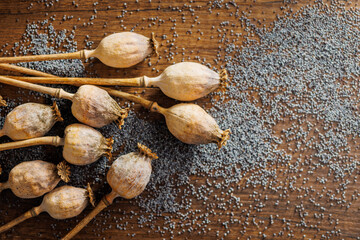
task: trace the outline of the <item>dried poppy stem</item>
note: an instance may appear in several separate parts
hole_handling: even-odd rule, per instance
[[[60,88],[52,88],[21,81],[3,76],[0,76],[0,82],[3,83],[19,87],[48,94],[57,98],[64,98],[72,101],[72,105],[71,109],[75,118],[81,122],[94,127],[102,127],[112,122],[116,122],[120,129],[128,113],[127,109],[121,109],[114,99],[113,100],[107,92],[95,86],[89,85],[82,85],[75,94],[69,93]]]
[[[0,228],[0,233],[8,230],[18,224],[30,218],[37,216],[43,212],[48,212],[50,216],[56,219],[65,219],[77,216],[85,209],[89,202],[93,205],[93,194],[91,189],[88,184],[87,189],[73,187],[71,186],[63,186],[55,189],[49,193],[44,196],[42,203],[38,206],[33,208]]]
[[[9,76],[11,78],[27,82],[41,84],[61,84],[74,85],[76,86],[89,84],[90,85],[95,85],[114,86],[118,85],[119,86],[129,86],[146,87],[144,81],[145,76],[133,78],[88,78],[72,77],[74,78],[68,77],[25,77],[13,76]]]
[[[0,233],[1,233],[8,230],[9,229],[28,219],[39,215],[43,211],[40,206],[37,206],[26,212],[20,216],[8,223],[0,227]]]
[[[0,193],[4,190],[9,188],[9,183],[7,182],[3,183],[0,183]]]
[[[69,93],[60,88],[55,88],[47,87],[30,83],[25,82],[10,78],[2,76],[0,76],[0,82],[6,84],[14,86],[31,90],[43,93],[48,94],[57,98],[62,98],[67,99],[72,101],[75,94]]]
[[[14,149],[32,146],[37,145],[44,145],[63,146],[64,144],[64,139],[61,138],[57,136],[45,136],[47,137],[42,137],[30,139],[19,141],[4,143],[0,144],[0,151],[6,151],[4,150]]]
[[[183,101],[191,101],[203,97],[219,87],[227,85],[227,73],[225,69],[218,73],[198,63],[188,62],[181,62],[167,67],[161,75],[152,78],[145,76],[134,78],[127,78],[123,79],[115,78],[76,78],[30,77],[13,77],[15,78],[24,81],[35,83],[58,84],[85,85],[83,84],[103,85],[112,86],[116,85],[125,86],[152,87],[159,87],[166,96]]]
[[[116,192],[112,191],[112,192],[102,198],[101,200],[95,208],[79,223],[64,237],[63,236],[62,240],[67,240],[71,239],[81,231],[85,226],[103,210],[107,207],[113,203],[114,199],[118,197],[119,196]]]
[[[54,75],[50,74],[35,70],[27,68],[14,65],[4,63],[0,63],[0,69],[8,70],[9,71],[13,71],[29,75],[43,77],[57,77]]]
[[[151,161],[158,158],[156,154],[152,153],[150,149],[143,145],[138,143],[139,152],[134,152],[118,157],[112,164],[107,174],[107,180],[112,189],[110,193],[104,197],[91,213],[87,216],[72,230],[61,240],[67,240],[72,238],[82,229],[99,213],[105,208],[113,203],[114,199],[118,197],[122,197],[126,199],[131,199],[141,194],[145,188],[150,179],[151,171],[152,173]]]
[[[90,51],[88,50],[82,50],[77,52],[69,53],[51,54],[45,55],[37,55],[27,56],[7,57],[1,57],[0,59],[0,63],[16,63],[23,62],[42,61],[50,60],[69,59],[86,59],[85,56],[85,51]]]
[[[109,88],[104,87],[100,87],[105,90],[109,93],[109,94],[113,96],[122,98],[139,104],[143,106],[145,108],[149,110],[151,110],[152,105],[157,104],[154,102],[150,101],[138,96],[124,92],[117,90]],[[152,112],[159,112],[166,108],[163,108],[159,106],[158,105],[159,110],[155,110]]]
[[[114,96],[122,98],[141,104],[144,108],[148,109],[152,112],[156,112],[164,115],[168,129],[174,136],[184,143],[193,144],[199,144],[216,143],[219,149],[226,144],[226,142],[229,138],[230,130],[221,130],[214,119],[202,108],[195,104],[177,104],[169,108],[163,108],[156,103],[134,95],[120,91],[108,88],[102,88],[104,89]]]
[[[119,68],[126,68],[134,65],[144,60],[143,59],[154,51],[158,56],[157,48],[158,44],[154,37],[154,34],[151,35],[151,39],[139,34],[131,32],[123,32],[121,33],[111,34],[103,39],[95,50],[83,50],[71,53],[66,53],[43,55],[24,56],[14,57],[4,57],[0,58],[0,63],[11,63],[26,62],[50,60],[67,59],[87,59],[91,57],[95,57],[97,58],[106,65]]]

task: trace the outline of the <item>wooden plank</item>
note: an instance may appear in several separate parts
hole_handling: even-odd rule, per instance
[[[235,15],[236,7],[232,6],[227,9],[214,9],[211,15],[208,10],[208,1],[200,0],[185,3],[195,9],[194,16],[188,11],[171,11],[172,7],[183,9],[185,2],[180,0],[128,2],[125,9],[123,1],[101,0],[96,7],[97,13],[94,13],[94,1],[86,0],[74,1],[80,5],[76,9],[70,0],[62,0],[55,2],[53,7],[46,8],[43,3],[34,2],[32,8],[28,9],[32,1],[26,0],[1,0],[0,5],[0,44],[9,43],[9,50],[13,43],[20,40],[27,22],[43,20],[55,14],[57,19],[51,22],[56,29],[71,29],[77,24],[76,37],[79,49],[83,49],[86,36],[97,45],[106,34],[130,30],[135,27],[135,31],[147,36],[154,32],[161,45],[159,51],[162,58],[152,57],[129,69],[116,69],[105,66],[97,60],[93,60],[91,65],[87,64],[87,69],[91,72],[95,71],[98,77],[133,77],[142,75],[155,76],[159,74],[170,64],[184,60],[196,61],[200,58],[220,69],[224,62],[217,64],[212,61],[219,54],[223,54],[218,47],[227,45],[218,42],[225,32],[230,43],[234,37],[224,28],[219,36],[211,27],[219,28],[220,22],[229,21],[239,33],[245,33]],[[243,222],[249,212],[249,219],[255,216],[265,222],[259,226],[268,228],[264,233],[268,236],[283,231],[286,235],[278,239],[285,238],[289,232],[286,231],[287,223],[282,222],[282,218],[291,219],[291,226],[299,224],[301,219],[294,209],[294,205],[302,205],[311,216],[322,211],[307,200],[319,197],[310,192],[307,199],[299,199],[297,193],[291,193],[288,198],[279,198],[279,193],[275,193],[268,189],[256,188],[257,192],[269,198],[261,213],[255,209],[257,203],[250,197],[255,189],[245,188],[240,184],[240,189],[236,194],[243,204],[243,209],[229,209],[223,212],[208,225],[212,230],[205,234],[198,236],[196,232],[179,235],[176,239],[217,239],[216,232],[225,233],[226,229],[219,223],[229,219],[228,213],[232,212]],[[92,221],[75,239],[149,239],[169,238],[169,234],[153,233],[149,235],[146,228],[139,228],[136,217],[129,219],[118,209],[139,212],[143,211],[127,200],[117,199],[114,204]],[[56,220],[45,214],[20,224],[10,231],[0,235],[0,239],[50,239],[63,236],[93,208],[89,207],[78,217],[64,221]],[[258,25],[264,24],[270,27],[277,14],[281,14],[280,8],[284,1],[264,0],[253,1],[245,0],[238,0],[238,11],[251,11],[251,18],[263,19]],[[342,230],[344,239],[356,239],[359,235],[359,201],[355,201],[352,209],[358,210],[349,211],[345,208],[332,208],[329,201],[321,204],[329,208],[333,219],[342,219],[336,227]],[[5,191],[0,194],[0,223],[7,222],[34,206],[40,203],[42,199],[26,200],[17,198],[9,191]],[[322,234],[333,230],[335,226],[322,222],[319,226],[320,232],[315,228],[301,232],[299,228],[294,228],[292,239],[303,239],[303,235],[312,239],[320,239]],[[244,226],[239,224],[232,228],[228,239],[245,239],[250,236],[254,239],[262,239],[257,225],[246,226],[246,233],[241,235]],[[160,105],[167,107],[177,103],[162,94],[159,89],[146,89],[144,96],[148,99],[158,101]],[[0,89],[1,95],[9,99],[16,99],[20,96],[17,88],[2,85]],[[149,114],[136,105],[136,111],[142,119],[147,115],[150,121],[162,120],[162,116],[155,114]],[[23,90],[22,101],[48,102],[48,99],[27,95],[28,91]],[[128,224],[127,230],[116,230],[117,219],[126,217]],[[103,182],[94,187],[103,193],[109,191],[108,185]],[[315,182],[309,182],[308,185],[319,191],[325,186]],[[206,179],[195,176],[192,180],[194,184],[201,185]],[[290,5],[295,11],[309,2],[300,1],[295,5]],[[140,88],[128,88],[120,88],[127,92],[142,92]],[[205,107],[210,101],[209,97],[196,101]],[[278,176],[278,181],[288,182],[288,177],[286,173]],[[193,199],[193,209],[201,209],[202,203]],[[357,184],[349,184],[348,193],[358,190]],[[97,17],[90,26],[83,26],[93,15]],[[311,218],[307,225],[318,225],[318,219]],[[330,181],[325,185],[329,191],[336,188]],[[318,177],[327,176],[327,171],[318,171]],[[164,24],[150,19],[155,17],[165,20]],[[75,17],[66,21],[61,20],[64,15]],[[123,11],[127,11],[124,18],[117,18]],[[269,215],[274,216],[274,223],[270,224]],[[278,124],[277,128],[280,132],[284,125]],[[356,1],[348,6],[358,6]],[[173,43],[172,35],[178,34]],[[179,54],[170,56],[169,51]],[[136,233],[135,237],[131,238],[129,234]],[[187,20],[182,23],[182,16]],[[241,41],[235,43],[241,46]],[[168,36],[163,40],[162,35]],[[51,147],[46,151],[52,151]]]

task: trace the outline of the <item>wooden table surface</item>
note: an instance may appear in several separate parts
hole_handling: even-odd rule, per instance
[[[196,10],[193,17],[189,11],[174,11],[170,9],[178,7],[182,9],[185,3],[181,0],[163,0],[141,1],[137,3],[133,0],[127,2],[127,13],[123,19],[116,18],[125,10],[123,1],[98,0],[99,4],[95,7],[92,0],[75,0],[79,5],[76,9],[70,0],[62,0],[55,2],[54,6],[46,8],[43,3],[34,2],[31,9],[27,9],[32,1],[24,0],[0,0],[0,45],[7,43],[11,44],[20,40],[28,21],[36,21],[46,19],[51,15],[56,14],[56,20],[52,22],[56,30],[71,29],[77,24],[76,39],[78,43],[78,48],[82,50],[87,34],[96,46],[105,34],[129,30],[136,25],[136,32],[149,36],[151,32],[155,32],[157,38],[161,45],[159,51],[162,58],[151,57],[152,67],[148,66],[149,59],[129,69],[118,70],[105,66],[97,61],[87,70],[94,72],[100,77],[127,77],[144,75],[155,76],[159,73],[152,70],[153,66],[160,72],[173,62],[180,62],[183,58],[198,62],[197,55],[220,69],[222,63],[215,64],[213,60],[219,52],[218,46],[225,43],[218,43],[219,37],[211,30],[212,26],[219,27],[221,22],[229,21],[239,33],[244,31],[240,24],[232,14],[235,8],[214,10],[211,15],[208,10],[208,1],[200,0],[194,0],[191,5]],[[262,219],[266,223],[259,226],[253,225],[248,225],[245,235],[240,235],[236,226],[226,238],[231,239],[252,237],[252,239],[262,239],[259,233],[267,227],[265,233],[269,236],[282,230],[286,231],[287,223],[281,222],[281,218],[292,219],[291,225],[299,224],[301,218],[295,210],[295,206],[302,203],[310,215],[320,212],[317,208],[307,200],[312,197],[317,197],[310,195],[307,199],[298,199],[296,193],[290,194],[288,199],[278,199],[278,195],[267,189],[260,188],[255,190],[269,197],[267,204],[261,213],[256,213],[258,219]],[[17,226],[11,231],[0,235],[0,239],[53,239],[55,235],[62,236],[90,211],[89,207],[77,218],[66,221],[53,220],[48,214],[42,214],[38,217],[27,221]],[[114,228],[115,222],[112,218],[107,218],[108,214],[99,214],[96,223],[91,222],[75,239],[100,239],[104,237],[108,239],[156,239],[170,236],[153,233],[149,235],[146,229],[137,228],[137,218],[128,219],[129,225],[127,232]],[[335,206],[330,211],[334,219],[339,219],[338,228],[342,229],[342,235],[333,239],[355,239],[360,236],[360,201],[354,201],[350,210]],[[280,7],[285,5],[283,1],[265,0],[250,1],[246,0],[235,0],[241,11],[251,11],[251,18],[266,19],[261,22],[269,27],[271,22],[275,20],[277,14],[282,14]],[[0,224],[10,220],[39,203],[40,200],[23,200],[17,198],[8,190],[0,194]],[[301,232],[299,228],[293,228],[294,239],[303,239],[303,235],[312,239],[320,239],[322,234],[334,229],[334,225],[328,224],[328,222],[313,218],[309,224],[320,224],[315,228]],[[216,231],[224,232],[227,230],[214,219],[209,225],[213,230],[204,235],[199,236],[194,233],[181,235],[176,239],[216,239]],[[166,97],[157,89],[149,89],[144,96],[149,99],[156,100],[164,106],[171,106],[175,102]],[[235,194],[241,198],[244,208],[251,209],[257,204],[249,196],[255,189],[245,188]],[[16,98],[18,88],[5,86],[0,89],[0,94],[6,98]],[[122,200],[118,200],[109,210],[122,208],[128,210],[140,211],[138,208]],[[309,176],[310,180],[308,184],[319,192],[325,186],[317,182],[315,176]],[[160,26],[156,24],[149,27],[152,22],[148,18],[157,16],[167,21]],[[352,176],[348,188],[349,193],[359,189]],[[94,8],[98,10],[91,26],[83,26],[82,22],[89,22],[89,18],[94,14]],[[290,6],[295,10],[309,3],[306,1],[301,1]],[[176,32],[179,36],[172,42],[174,32],[171,28],[175,25],[170,19],[176,19]],[[269,221],[269,216],[278,214],[279,218],[270,226]],[[245,217],[241,210],[230,210],[241,219]],[[204,105],[209,102],[209,98],[203,98],[197,102]],[[72,20],[62,21],[63,15],[74,16]],[[30,96],[23,95],[23,103],[34,99]],[[140,90],[136,88],[123,88],[124,91],[132,92]],[[279,176],[279,181],[288,181],[286,174]],[[112,216],[122,217],[122,213],[111,211]],[[330,189],[336,189],[330,180],[326,185]],[[103,222],[108,225],[114,225],[109,229],[103,230]],[[169,52],[184,52],[184,55],[180,54],[169,56]],[[187,16],[187,21],[183,24],[181,20],[182,15]],[[156,114],[151,114],[151,119],[162,118]],[[318,176],[327,174],[326,170],[318,172]],[[128,234],[136,233],[136,237],[130,238]],[[280,204],[276,207],[272,204],[278,200]],[[168,39],[161,39],[162,35],[167,35]],[[191,35],[186,32],[191,29],[193,33]],[[46,100],[36,99],[38,103]],[[357,6],[356,0],[351,6]],[[18,205],[22,208],[10,208]],[[107,28],[103,28],[106,21]],[[205,179],[198,179],[200,183]],[[195,23],[196,18],[200,24]],[[195,202],[195,206],[201,205]],[[135,108],[140,112],[140,108]]]

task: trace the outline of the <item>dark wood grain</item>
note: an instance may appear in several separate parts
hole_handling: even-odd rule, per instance
[[[124,2],[104,0],[97,5],[97,17],[91,26],[82,26],[94,13],[93,1],[88,0],[76,1],[80,6],[76,9],[72,4],[72,0],[61,0],[52,7],[46,9],[44,4],[34,2],[32,9],[27,9],[32,1],[22,0],[0,0],[0,45],[7,43],[11,44],[21,39],[27,23],[49,18],[45,14],[51,15],[56,14],[56,20],[52,22],[56,29],[71,29],[77,24],[76,37],[79,49],[84,48],[84,40],[88,34],[95,47],[106,34],[128,30],[136,26],[136,32],[149,36],[154,31],[161,45],[159,51],[162,58],[152,57],[129,69],[115,69],[105,66],[97,60],[93,60],[91,66],[86,65],[87,69],[100,77],[133,77],[142,75],[155,76],[159,74],[153,68],[162,72],[169,64],[189,59],[196,62],[198,56],[219,69],[225,63],[215,64],[213,60],[217,54],[224,54],[218,49],[219,45],[225,46],[227,42],[218,44],[219,36],[211,27],[219,28],[219,24],[224,21],[229,21],[239,33],[244,31],[236,17],[232,15],[237,9],[231,5],[229,9],[214,9],[211,15],[208,10],[208,1],[198,0],[191,4],[195,10],[194,16],[188,11],[172,11],[171,8],[183,8],[184,4],[183,0],[165,1],[128,1],[123,24],[118,17],[124,9]],[[249,219],[256,215],[256,219],[265,221],[258,226],[253,224],[246,227],[246,233],[242,236],[239,231],[244,229],[241,223],[230,227],[231,231],[227,239],[245,239],[250,236],[254,239],[262,239],[261,231],[271,238],[272,234],[284,231],[285,235],[279,239],[286,238],[289,233],[294,235],[293,239],[303,239],[303,235],[312,239],[320,239],[322,234],[333,230],[335,225],[326,220],[309,218],[308,225],[317,225],[317,228],[308,228],[302,233],[300,228],[293,227],[301,221],[295,206],[302,205],[310,215],[323,212],[308,199],[315,199],[322,202],[322,206],[329,208],[327,212],[332,214],[332,219],[339,219],[339,224],[335,227],[342,230],[342,235],[332,239],[355,239],[360,236],[360,202],[354,200],[350,211],[345,207],[331,206],[328,197],[321,198],[310,191],[307,197],[302,200],[296,192],[283,195],[287,198],[279,198],[279,192],[276,193],[267,188],[242,188],[243,181],[235,195],[240,197],[244,207],[240,209],[229,209],[211,220],[209,227],[213,230],[199,236],[194,232],[181,235],[176,239],[217,239],[216,231],[225,232],[226,230],[220,223],[228,219],[227,212],[233,212],[243,223],[249,211]],[[143,211],[128,201],[117,199],[112,206],[88,225],[75,239],[83,239],[150,239],[169,238],[168,232],[163,237],[159,232],[149,235],[146,228],[138,228],[136,217],[125,220],[130,223],[127,231],[115,229],[116,221],[109,214],[118,218],[125,216],[117,209],[133,210],[137,212]],[[53,239],[54,235],[63,236],[92,209],[88,208],[78,217],[65,221],[54,220],[47,213],[16,226],[13,230],[0,235],[0,239]],[[251,12],[250,18],[265,19],[257,24],[270,26],[277,14],[281,14],[280,7],[285,5],[283,1],[261,0],[254,1],[241,0],[237,1],[239,11]],[[7,222],[34,206],[40,203],[41,199],[28,200],[18,199],[9,191],[3,191],[0,196],[0,223]],[[151,100],[155,100],[165,107],[173,105],[175,101],[166,97],[156,88],[146,90],[144,97]],[[325,186],[315,181],[316,177],[309,175],[310,180],[305,186],[321,191],[326,186],[327,190],[335,190],[337,186],[330,181]],[[19,93],[17,88],[2,85],[0,92],[6,99],[16,99]],[[255,208],[257,203],[250,196],[255,190],[264,198],[267,194],[266,206],[259,213]],[[140,117],[148,116],[149,122],[163,119],[159,114],[149,114],[137,105],[135,108]],[[352,176],[346,192],[349,200],[354,191],[359,189]],[[24,90],[23,101],[49,102],[44,98],[35,98],[27,94]],[[166,20],[160,27],[157,20],[154,26],[148,18],[156,17]],[[285,172],[277,177],[284,184],[289,181],[289,175]],[[287,225],[281,219],[291,219],[292,233],[286,230]],[[297,4],[289,5],[295,10],[307,4],[307,1],[301,1]],[[196,102],[203,106],[207,106],[211,100],[207,97]],[[120,88],[127,92],[142,92],[141,88]],[[274,130],[279,132],[290,123],[279,123]],[[204,178],[194,177],[192,183],[200,185],[204,182]],[[326,176],[328,171],[317,170],[317,177]],[[229,42],[236,38],[224,29]],[[201,209],[201,203],[193,200],[194,209]],[[73,19],[66,21],[61,20],[64,15],[73,15]],[[270,225],[269,215],[280,216],[274,219],[274,223]],[[175,25],[170,21],[176,19],[176,30],[170,30]],[[174,43],[172,35],[176,31],[178,35]],[[177,56],[169,56],[169,52],[178,52]],[[181,22],[181,16],[186,16],[186,23]],[[136,233],[134,238],[129,237],[128,233]],[[105,188],[104,192],[110,189],[106,186],[96,186]],[[358,6],[356,1],[348,6]],[[161,35],[168,35],[167,39],[162,39]],[[104,225],[113,227],[104,230]],[[285,170],[288,166],[277,166]],[[197,16],[200,25],[194,21]],[[147,66],[151,59],[152,67]],[[102,27],[106,21],[107,28]],[[278,206],[273,204],[279,200]],[[351,153],[356,157],[357,152]],[[192,30],[191,35],[186,32]],[[241,41],[235,43],[241,45]]]

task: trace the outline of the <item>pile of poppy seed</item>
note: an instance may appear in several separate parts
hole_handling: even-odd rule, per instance
[[[212,66],[219,66],[222,62],[230,74],[230,83],[225,92],[221,91],[212,94],[211,108],[207,110],[217,121],[221,129],[231,128],[232,135],[226,146],[219,151],[215,145],[192,146],[182,143],[170,134],[163,119],[159,123],[138,118],[132,111],[120,131],[115,124],[99,129],[105,137],[114,136],[114,152],[122,151],[126,153],[136,150],[136,142],[142,142],[160,157],[153,162],[153,174],[145,192],[130,202],[139,208],[129,210],[117,207],[115,202],[112,207],[102,213],[88,228],[100,237],[102,232],[112,227],[127,232],[129,237],[138,238],[132,228],[142,228],[150,234],[154,233],[170,238],[186,236],[190,233],[221,238],[231,237],[240,239],[252,237],[246,232],[249,225],[257,226],[257,237],[270,239],[274,237],[321,238],[327,239],[348,238],[346,228],[347,214],[352,212],[352,223],[360,222],[358,211],[360,192],[356,186],[359,173],[360,101],[359,65],[360,11],[356,9],[345,9],[346,2],[334,1],[326,4],[318,1],[295,12],[288,5],[283,8],[283,16],[274,21],[271,27],[260,27],[235,2],[213,1],[208,3],[208,12],[215,15],[218,10],[227,10],[234,13],[234,19],[241,23],[246,34],[238,34],[232,24],[224,22],[212,29],[214,33],[214,43],[220,45],[215,62],[207,62],[200,53],[190,59]],[[75,30],[56,31],[49,20],[28,24],[22,41],[15,43],[11,50],[5,44],[2,51],[3,55],[49,54],[65,50],[69,52],[76,51]],[[4,182],[9,171],[20,162],[38,159],[52,161],[52,156],[61,155],[61,149],[40,146],[1,152],[0,157],[3,170],[0,180]],[[109,164],[103,157],[96,163],[82,167],[72,166],[71,186],[85,186],[91,174],[91,184],[103,184],[97,193],[98,200],[111,189],[103,183]],[[85,76],[85,69],[80,60],[60,60],[49,62],[23,63],[24,66],[61,76]],[[76,121],[70,114],[69,105],[66,101],[57,100],[65,120],[47,134],[62,136],[64,127]],[[7,112],[24,102],[23,98],[11,100],[5,97],[9,106],[1,109],[1,124]],[[122,217],[113,218],[112,212],[122,212]],[[30,92],[41,100],[46,95]],[[280,224],[277,233],[271,230],[275,224]],[[2,197],[1,201],[10,206],[15,206]],[[136,226],[129,223],[133,218],[137,219]],[[267,213],[279,208],[277,215]],[[76,88],[67,86],[67,90],[74,92]],[[228,34],[222,34],[223,27],[227,29]],[[19,90],[19,96],[28,91]],[[53,228],[63,223],[59,220]],[[195,12],[187,7],[184,11]],[[62,236],[55,231],[54,237]],[[195,0],[188,3],[196,5]],[[6,214],[4,209],[0,214]]]

